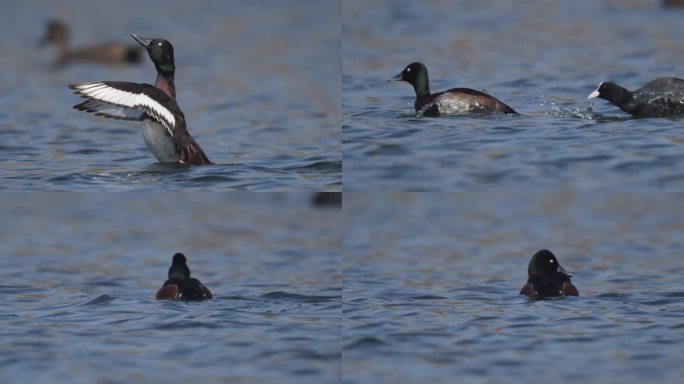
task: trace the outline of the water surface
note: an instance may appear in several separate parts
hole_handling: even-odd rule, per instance
[[[683,11],[660,8],[660,1],[504,1],[440,0],[425,2],[401,0],[348,1],[343,4],[343,118],[344,184],[346,190],[401,190],[405,191],[570,189],[577,190],[682,190],[684,186],[684,141],[682,119],[633,119],[603,99],[586,100],[600,82],[610,80],[634,90],[654,78],[666,76],[683,77],[684,47],[680,37],[684,34]],[[385,81],[413,61],[422,61],[428,68],[433,93],[458,86],[487,91],[521,113],[521,117],[471,115],[441,118],[413,118],[414,91],[407,83]]]
[[[341,302],[340,248],[341,244],[340,209],[311,207],[309,194],[157,194],[153,193],[99,194],[26,194],[2,193],[0,201],[0,267],[3,277],[0,287],[4,302],[0,311],[0,370],[3,383],[63,383],[200,382],[206,383],[247,382],[308,383],[339,382],[341,365],[340,317]],[[193,276],[200,279],[212,292],[215,299],[201,302],[155,301],[154,295],[164,282],[174,252],[184,252]]]
[[[684,373],[680,359],[684,336],[684,269],[683,252],[684,206],[681,195],[659,194],[445,194],[411,194],[377,195],[346,193],[344,205],[345,235],[343,303],[344,383],[388,382],[393,383],[500,383],[509,382],[544,383],[562,381],[624,383],[681,383]],[[532,255],[541,247],[551,249],[565,268],[574,274],[573,280],[581,296],[536,301],[517,294],[527,279],[527,265]]]
[[[221,190],[341,190],[341,155],[339,135],[340,85],[340,47],[339,13],[336,1],[303,1],[297,0],[248,2],[203,1],[199,4],[181,1],[151,2],[128,1],[118,2],[49,1],[25,1],[13,4],[10,11],[0,14],[5,33],[0,36],[0,51],[4,54],[0,64],[0,165],[0,188],[25,190],[155,190],[184,189]],[[166,38],[174,45],[178,104],[184,112],[189,131],[216,165],[209,167],[178,168],[158,165],[142,140],[138,123],[99,118],[70,108],[80,101],[65,85],[71,83],[112,80],[152,83],[157,75],[147,55],[141,64],[133,66],[77,65],[54,68],[54,50],[35,47],[46,21],[55,18],[62,19],[70,25],[74,47],[101,41],[120,41],[136,44],[129,34]]]

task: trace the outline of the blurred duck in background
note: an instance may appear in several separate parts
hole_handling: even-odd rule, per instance
[[[684,7],[684,0],[663,0],[662,3],[663,6],[667,8],[668,7]]]
[[[64,22],[57,20],[51,20],[46,26],[44,35],[40,41],[40,45],[54,45],[57,49],[57,56],[56,65],[62,65],[70,61],[83,62],[112,63],[137,63],[141,62],[142,56],[142,47],[134,45],[127,45],[116,42],[105,42],[72,50],[69,47],[70,36],[68,27]]]

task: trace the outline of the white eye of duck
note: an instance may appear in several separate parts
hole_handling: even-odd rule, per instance
[[[158,44],[159,47],[162,47],[163,44],[160,42]]]
[[[550,261],[549,259],[550,263],[554,263],[554,260],[551,259]]]
[[[409,72],[411,71],[411,68],[407,68],[406,71]]]

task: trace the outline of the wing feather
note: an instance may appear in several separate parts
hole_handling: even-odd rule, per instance
[[[166,128],[172,138],[177,122],[173,111],[163,105],[160,101],[175,106],[175,102],[160,90],[149,84],[140,84],[124,82],[100,82],[98,83],[89,83],[73,84],[68,86],[78,95],[88,100],[74,106],[75,109],[92,113],[99,116],[128,120],[141,120],[145,113]]]

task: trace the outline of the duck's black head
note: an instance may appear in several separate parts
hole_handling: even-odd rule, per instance
[[[558,262],[558,261],[554,254],[548,250],[542,249],[537,252],[533,257],[530,262],[528,268],[528,274],[530,277],[534,275],[541,274],[549,274],[557,272],[561,272],[571,277],[572,275],[565,270]]]
[[[39,42],[40,45],[45,45],[49,43],[58,44],[66,44],[69,39],[69,32],[68,28],[65,23],[58,20],[50,20],[46,26],[44,35]]]
[[[414,87],[417,97],[422,97],[430,94],[428,75],[428,72],[426,66],[419,62],[414,62],[409,65],[401,72],[388,80],[403,81],[408,82]]]
[[[626,89],[612,82],[603,82],[599,84],[598,88],[594,91],[587,97],[588,99],[597,98],[601,98],[609,101],[615,105],[619,107],[624,105],[629,102],[632,98],[632,93]]]
[[[190,278],[190,271],[186,263],[186,257],[181,253],[177,253],[173,256],[172,265],[169,269],[168,274],[168,278],[171,279],[175,278],[180,279],[186,279]]]
[[[171,75],[175,72],[174,55],[173,47],[170,42],[164,39],[153,39],[140,37],[134,34],[131,34],[133,38],[137,41],[144,47],[145,47],[158,72],[167,75]]]

